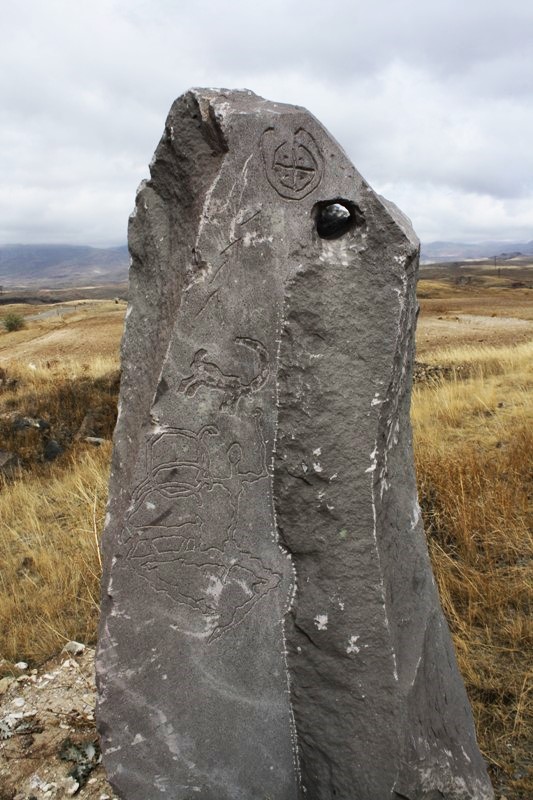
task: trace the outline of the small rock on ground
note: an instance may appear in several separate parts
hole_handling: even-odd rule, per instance
[[[74,797],[84,800],[118,800],[107,782],[100,760],[94,717],[95,692],[94,673],[94,650],[77,642],[67,644],[62,653],[36,670],[13,668],[13,674],[2,677],[0,688],[0,800],[59,800]]]

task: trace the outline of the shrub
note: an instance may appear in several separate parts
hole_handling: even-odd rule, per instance
[[[25,326],[25,322],[23,317],[19,314],[13,313],[9,313],[3,318],[2,322],[6,331],[10,332],[15,331],[22,330]]]

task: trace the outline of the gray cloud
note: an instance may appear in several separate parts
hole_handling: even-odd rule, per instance
[[[172,99],[192,85],[247,87],[272,99],[305,105],[330,129],[371,184],[409,213],[422,239],[533,239],[533,53],[533,8],[528,0],[491,4],[477,0],[403,0],[402,4],[379,0],[374,3],[272,0],[268,3],[160,0],[95,0],[89,5],[64,0],[30,1],[3,10],[3,46],[0,53],[1,151],[4,157],[0,190],[0,240],[4,242],[68,241],[95,244],[122,243],[137,184],[144,177]]]

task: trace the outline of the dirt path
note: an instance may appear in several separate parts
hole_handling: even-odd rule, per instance
[[[458,347],[464,345],[497,345],[502,346],[522,343],[533,339],[533,321],[506,316],[487,316],[462,313],[460,314],[443,314],[439,316],[422,315],[418,321],[417,340],[417,352],[419,356],[428,351],[443,347]]]
[[[18,341],[14,338],[17,334],[8,334],[0,337],[0,366],[13,361],[30,362],[34,363],[50,359],[74,357],[78,358],[117,357],[124,321],[124,308],[119,310],[105,314],[98,314],[85,318],[64,322],[59,321],[60,326],[45,330],[37,323],[35,328],[19,332],[23,335]],[[51,320],[46,320],[45,323],[51,324]]]

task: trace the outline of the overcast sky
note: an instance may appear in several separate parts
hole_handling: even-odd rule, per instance
[[[411,218],[422,241],[533,240],[533,0],[320,0],[225,0],[0,0],[1,19],[0,78],[0,243],[65,242],[98,245],[123,244],[137,185],[145,176],[172,100],[191,86],[246,87],[269,99],[304,105],[326,125],[373,188],[399,205]]]

